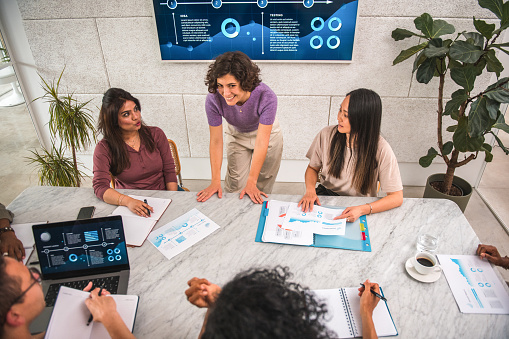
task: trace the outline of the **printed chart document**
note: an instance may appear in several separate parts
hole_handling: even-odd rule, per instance
[[[212,233],[220,227],[217,224],[195,208],[178,218],[150,233],[148,240],[165,256],[170,259],[182,252]]]
[[[505,314],[509,314],[509,296],[500,281],[490,263],[475,255],[437,255],[449,285],[461,312],[466,313]]]
[[[18,224],[11,224],[11,226],[14,230],[17,238],[21,241],[25,250],[25,258],[22,263],[26,264],[33,250],[35,242],[33,237],[32,226],[33,225],[46,223],[46,221],[41,222],[37,222]]]
[[[313,244],[313,234],[330,235],[344,235],[346,227],[346,219],[334,220],[335,217],[340,215],[344,209],[334,209],[318,206],[314,206],[312,212],[305,213],[294,203],[270,200],[267,205],[269,212],[262,237],[263,242],[269,242],[302,245],[309,245]]]
[[[128,195],[132,198],[143,201],[146,199],[148,204],[153,208],[154,212],[147,218],[139,216],[132,212],[125,206],[119,206],[113,211],[112,215],[121,215],[127,244],[133,246],[141,246],[155,225],[172,201],[171,199],[166,199],[133,195]]]
[[[317,290],[313,290],[317,297],[322,300],[327,304],[328,308],[329,319],[325,321],[325,325],[336,333],[337,338],[345,338],[362,337],[362,324],[360,314],[360,299],[357,286],[348,288],[330,289]],[[398,333],[386,302],[382,300],[380,300],[373,312],[373,320],[378,336],[393,336],[398,335]]]
[[[62,338],[83,339],[96,338],[101,339],[110,337],[105,327],[100,323],[92,322],[87,326],[90,313],[84,301],[89,297],[90,293],[62,286],[59,292],[46,333],[45,339],[58,339]],[[117,306],[117,310],[130,331],[132,332],[134,325],[138,304],[139,297],[135,295],[112,295],[108,296],[114,298]]]

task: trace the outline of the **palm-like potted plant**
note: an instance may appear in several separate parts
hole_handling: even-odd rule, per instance
[[[509,1],[497,0],[477,0],[480,6],[493,12],[499,20],[499,26],[473,18],[474,32],[459,32],[455,34],[455,27],[443,20],[434,20],[427,12],[413,20],[418,33],[397,27],[392,33],[393,39],[397,41],[413,37],[419,38],[418,44],[402,51],[393,62],[393,66],[415,55],[413,67],[418,82],[428,84],[434,76],[438,78],[437,137],[437,148],[431,147],[426,155],[419,159],[420,166],[428,167],[436,156],[441,156],[447,167],[446,173],[438,176],[443,177],[442,181],[433,183],[425,190],[434,189],[448,195],[454,195],[453,179],[456,168],[467,164],[484,153],[485,162],[489,162],[493,160],[492,147],[485,140],[486,135],[492,135],[507,156],[509,151],[495,133],[497,129],[509,133],[509,129],[500,110],[500,104],[509,102],[509,78],[499,78],[504,68],[496,55],[497,49],[509,55],[509,43],[497,43],[501,33],[509,27]],[[484,71],[495,73],[498,80],[480,92],[473,93],[475,81]],[[447,78],[461,87],[448,98],[444,98],[444,86]],[[452,125],[446,128],[447,132],[453,133],[450,141],[444,140],[443,121],[444,116],[449,116],[454,120]],[[464,212],[469,197],[461,203],[455,200]]]
[[[49,127],[52,138],[52,143],[50,151],[44,148],[40,154],[37,150],[31,151],[33,156],[28,158],[31,163],[35,163],[38,167],[39,181],[41,185],[66,186],[79,187],[85,174],[80,169],[81,164],[77,160],[76,152],[89,146],[93,141],[96,142],[96,130],[94,126],[94,122],[89,109],[85,107],[90,101],[83,103],[78,102],[73,96],[73,94],[59,95],[59,86],[64,70],[57,81],[48,82],[41,77],[43,90],[46,94],[34,100],[42,99],[50,104],[49,109],[50,116],[49,123]],[[57,137],[59,137],[60,146],[56,147]],[[66,156],[66,151],[71,151],[71,157]]]

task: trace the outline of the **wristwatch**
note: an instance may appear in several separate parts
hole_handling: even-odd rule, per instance
[[[5,227],[1,228],[0,229],[0,237],[3,233],[8,232],[14,232],[14,229],[12,227],[8,226]]]

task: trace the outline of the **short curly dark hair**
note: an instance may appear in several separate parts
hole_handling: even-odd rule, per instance
[[[227,52],[218,56],[215,60],[215,62],[210,65],[205,79],[205,83],[208,87],[208,91],[211,93],[217,93],[217,79],[229,74],[235,77],[240,84],[241,89],[245,91],[252,92],[261,82],[259,67],[245,54],[239,51]]]
[[[279,338],[328,338],[333,335],[324,325],[322,320],[327,312],[326,305],[316,300],[314,294],[299,284],[286,281],[292,276],[287,267],[278,266],[273,269],[253,269],[240,273],[231,281],[225,285],[215,303],[211,308],[202,338]]]

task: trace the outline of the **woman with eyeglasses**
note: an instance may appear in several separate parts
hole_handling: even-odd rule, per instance
[[[389,144],[380,134],[382,111],[382,103],[379,95],[372,90],[361,88],[347,94],[340,107],[337,118],[339,124],[323,128],[315,138],[306,155],[310,160],[305,175],[306,192],[299,204],[304,212],[312,211],[314,203],[321,205],[318,195],[339,195],[376,197],[378,183],[380,183],[380,189],[388,195],[372,203],[356,206],[347,207],[338,218],[344,218],[349,222],[355,221],[362,215],[367,215],[384,211],[400,206],[403,201],[403,188],[397,160]],[[318,179],[320,184],[316,186]]]
[[[166,190],[177,191],[178,188],[174,162],[166,136],[160,128],[152,126],[145,126],[141,116],[141,106],[139,100],[123,89],[117,88],[110,88],[103,96],[101,109],[99,115],[98,130],[104,137],[97,145],[94,152],[93,165],[93,188],[97,197],[110,204],[128,207],[135,214],[146,217],[153,211],[152,207],[144,202],[122,194],[110,187],[111,175],[113,175],[115,183],[115,188],[126,189],[155,190]]]

